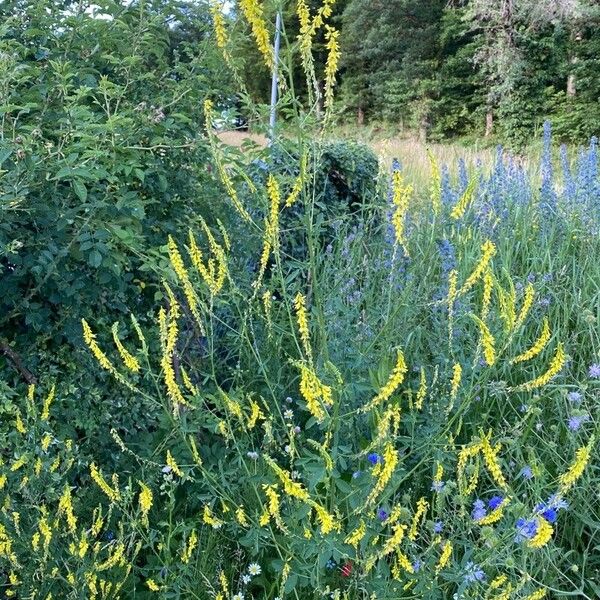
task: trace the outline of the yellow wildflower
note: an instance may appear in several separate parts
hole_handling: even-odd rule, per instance
[[[547,590],[543,588],[539,588],[539,589],[533,592],[524,598],[523,600],[541,600],[546,596],[547,592]]]
[[[268,500],[268,505],[265,509],[265,511],[259,522],[262,527],[269,522],[269,518],[272,517],[281,531],[285,532],[287,531],[281,517],[280,510],[280,501],[276,485],[262,485]]]
[[[492,271],[488,266],[482,279],[484,284],[483,291],[482,300],[481,319],[485,321],[489,313],[491,302],[491,297],[493,286],[494,281]]]
[[[19,412],[17,412],[15,420],[15,427],[18,433],[22,434],[26,434],[26,429]]]
[[[500,449],[500,446],[493,448],[490,443],[491,432],[486,436],[482,436],[481,445],[481,450],[487,470],[494,481],[500,488],[506,490],[508,487],[500,466],[497,456]]]
[[[340,530],[340,525],[335,519],[324,507],[313,501],[309,500],[308,502],[315,510],[316,515],[322,534],[325,535],[334,530]]]
[[[312,360],[312,351],[310,341],[310,337],[305,297],[299,292],[294,299],[294,305],[300,336],[304,350],[310,362]]]
[[[393,528],[392,535],[388,538],[379,554],[379,558],[382,558],[392,553],[397,550],[401,543],[403,539],[406,528],[406,526],[401,524],[396,524]]]
[[[302,501],[308,501],[310,497],[308,491],[300,483],[294,482],[288,472],[281,468],[274,460],[267,456],[263,458],[275,472],[283,484],[285,493],[289,496],[296,498]]]
[[[140,485],[141,489],[138,500],[141,514],[142,514],[142,522],[148,527],[148,514],[152,506],[153,502],[153,495],[151,489],[144,483],[138,480],[138,484]]]
[[[497,522],[502,518],[504,511],[505,506],[509,503],[510,499],[508,498],[504,498],[498,507],[482,518],[477,521],[478,525],[484,526],[493,524]]]
[[[213,21],[213,25],[217,46],[220,50],[225,50],[227,42],[227,37],[224,17],[221,4],[218,0],[211,0],[210,5],[210,9]]]
[[[183,477],[184,475],[183,473],[177,464],[175,460],[170,451],[171,450],[167,450],[166,457],[166,464],[171,470],[174,473],[179,477]]]
[[[400,245],[404,251],[405,257],[409,255],[404,235],[405,229],[405,221],[408,210],[409,202],[413,189],[410,184],[405,185],[403,176],[399,170],[395,170],[392,177],[393,191],[392,201],[395,208],[392,218],[392,223],[394,227],[396,243]]]
[[[453,546],[450,540],[446,540],[442,548],[442,552],[439,559],[435,570],[437,574],[446,567],[450,560],[452,554]]]
[[[483,347],[483,352],[485,361],[488,366],[494,366],[496,359],[495,340],[487,325],[480,319],[474,315],[472,315],[473,318],[477,323],[479,327],[481,336],[481,343]]]
[[[546,372],[545,372],[533,380],[516,387],[515,389],[521,391],[530,391],[544,386],[561,371],[565,364],[566,360],[566,355],[564,351],[564,347],[562,343],[559,343],[555,353]]]
[[[259,0],[240,0],[240,7],[249,24],[251,25],[252,32],[259,50],[262,55],[266,65],[270,70],[273,66],[273,54],[271,45],[269,39],[269,35],[263,15],[263,9]]]
[[[318,422],[322,422],[327,413],[323,408],[322,404],[329,406],[333,404],[333,400],[331,387],[322,383],[313,370],[300,363],[299,367],[301,371],[300,386],[300,392],[306,402],[308,410]]]
[[[440,168],[435,158],[429,149],[427,149],[427,155],[430,163],[431,171],[431,200],[434,214],[439,214],[441,210],[442,204],[441,198],[442,196],[442,182]]]
[[[345,543],[346,543],[356,548],[360,542],[364,537],[366,533],[366,525],[363,519],[361,519],[359,524],[345,539]]]
[[[420,383],[419,388],[416,395],[415,402],[415,410],[421,410],[425,399],[427,394],[427,383],[425,371],[423,367],[421,367],[420,374]]]
[[[412,520],[410,529],[408,534],[408,538],[412,541],[416,540],[418,533],[418,528],[426,512],[429,505],[426,499],[423,497],[418,500],[417,505],[417,510],[416,510]]]
[[[453,367],[453,373],[451,383],[450,402],[451,406],[452,406],[457,396],[461,381],[462,375],[462,368],[459,363],[455,363]]]
[[[100,488],[111,501],[116,502],[120,501],[121,497],[118,488],[113,489],[106,481],[97,467],[95,463],[91,463],[90,468],[91,478]]]
[[[378,496],[384,489],[390,480],[399,461],[398,453],[391,442],[388,442],[385,447],[383,454],[383,463],[379,463],[376,468],[380,466],[380,470],[377,473],[378,476],[377,481],[373,489],[369,495],[366,502],[366,506],[372,504]]]
[[[592,436],[587,445],[582,447],[577,450],[574,460],[567,471],[559,477],[560,490],[562,494],[566,493],[579,479],[582,475],[590,459],[592,449],[595,443],[595,436]]]
[[[250,404],[250,415],[247,421],[247,425],[248,429],[253,429],[259,419],[264,420],[264,415],[262,412],[258,403],[251,399]]]
[[[469,181],[465,190],[450,213],[452,218],[456,220],[460,219],[464,214],[468,208],[472,201],[474,196],[477,185],[477,177],[472,177],[470,181]]]
[[[361,410],[361,412],[367,412],[389,399],[401,384],[404,380],[405,375],[407,372],[407,366],[405,361],[403,352],[399,349],[397,355],[396,364],[385,385],[380,390],[378,394],[366,405]]]
[[[197,534],[195,528],[191,532],[186,545],[181,555],[181,559],[184,564],[187,564],[189,561],[195,548],[197,547],[198,543],[198,539]]]
[[[548,318],[544,316],[542,331],[540,335],[531,347],[527,350],[511,360],[511,364],[527,361],[535,357],[544,349],[551,337],[551,335]]]
[[[524,292],[523,303],[520,310],[518,315],[515,321],[514,328],[517,329],[524,323],[531,308],[535,297],[535,290],[532,284],[528,283],[526,287]]]
[[[155,592],[160,591],[160,586],[152,579],[148,579],[145,583],[149,590]]]
[[[215,529],[219,529],[224,523],[214,515],[211,509],[208,505],[205,505],[203,512],[203,522],[208,525],[209,525]]]
[[[328,53],[325,69],[325,89],[324,93],[325,99],[324,104],[326,111],[332,107],[334,98],[333,89],[335,85],[335,79],[339,64],[339,60],[341,55],[339,43],[339,39],[340,32],[326,24],[325,31],[326,46]]]
[[[75,533],[76,529],[77,522],[77,518],[75,517],[73,508],[72,501],[71,491],[68,485],[65,485],[64,491],[60,498],[58,506],[58,513],[59,515],[63,513],[65,514],[67,521],[68,528],[71,533]]]
[[[496,247],[490,240],[486,240],[481,248],[482,254],[479,262],[471,274],[460,289],[457,295],[462,295],[471,289],[473,286],[481,277],[485,273],[492,258],[496,252]]]
[[[241,526],[246,527],[249,525],[244,508],[240,506],[241,507],[238,507],[235,513],[236,517],[236,519]]]
[[[27,454],[24,454],[12,464],[10,468],[11,472],[16,472],[26,464],[28,463],[29,457]]]
[[[140,366],[138,361],[123,345],[118,335],[119,322],[118,321],[113,324],[111,329],[114,342],[120,356],[126,368],[135,373],[140,372]]]
[[[547,544],[550,540],[554,532],[552,525],[544,518],[537,518],[537,530],[535,536],[530,539],[527,543],[527,546],[531,548],[537,549],[541,548]]]

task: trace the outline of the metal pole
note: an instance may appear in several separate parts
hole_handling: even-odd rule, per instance
[[[275,137],[276,109],[278,90],[278,71],[281,36],[281,14],[278,10],[276,17],[276,27],[274,43],[274,55],[272,76],[270,109],[269,130],[269,143],[273,144]]]

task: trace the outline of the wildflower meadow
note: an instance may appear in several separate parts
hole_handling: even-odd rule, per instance
[[[319,7],[297,2],[300,33],[294,42],[309,93],[304,100],[294,95],[295,72],[281,64],[278,111],[289,121],[267,145],[237,149],[223,144],[215,129],[218,101],[207,94],[199,103],[203,151],[174,150],[161,136],[180,134],[179,147],[188,143],[182,117],[172,117],[171,134],[153,111],[136,144],[119,136],[147,109],[136,103],[129,117],[118,114],[119,95],[106,80],[99,96],[116,112],[104,139],[115,146],[155,146],[157,161],[171,161],[191,179],[169,198],[169,181],[156,180],[163,197],[144,189],[146,225],[102,203],[84,214],[89,221],[103,214],[130,253],[110,263],[109,242],[96,232],[70,246],[68,259],[111,271],[124,285],[91,278],[83,286],[99,285],[97,296],[70,303],[57,328],[73,324],[74,341],[43,332],[27,345],[53,355],[33,380],[6,376],[0,390],[0,597],[33,600],[140,598],[235,600],[332,599],[527,600],[600,597],[600,182],[597,138],[562,147],[547,121],[537,136],[534,159],[498,146],[492,159],[444,163],[430,150],[427,169],[416,178],[401,154],[390,165],[361,145],[337,139],[334,97],[341,53],[329,0]],[[211,3],[208,46],[232,72],[230,86],[242,85],[232,30],[217,3]],[[272,30],[257,0],[239,2],[251,41],[267,70],[274,68]],[[89,203],[100,185],[78,170],[82,153],[54,183],[59,194],[63,177],[79,203]],[[2,195],[18,188],[14,154],[0,155]],[[78,96],[64,75],[65,127],[78,109]],[[154,167],[130,163],[138,191],[152,179]],[[155,211],[190,197],[186,221]],[[314,52],[327,52],[323,73],[315,67]],[[83,218],[64,205],[64,221]],[[67,276],[47,295],[66,291]],[[107,175],[107,190],[120,187]],[[25,266],[12,258],[15,273]]]

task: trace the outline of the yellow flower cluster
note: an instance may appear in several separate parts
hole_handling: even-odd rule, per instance
[[[55,386],[53,385],[50,390],[50,391],[44,401],[41,414],[41,420],[46,421],[49,419],[49,415],[50,407],[54,399],[55,395]]]
[[[457,471],[457,476],[458,484],[461,495],[466,496],[474,491],[478,481],[479,471],[477,464],[468,483],[466,481],[465,472],[468,461],[472,458],[477,458],[481,450],[481,444],[478,443],[463,447],[460,451],[458,456]]]
[[[562,494],[566,493],[579,479],[582,475],[590,459],[591,453],[595,443],[595,436],[592,436],[589,441],[588,444],[578,449],[574,460],[567,471],[559,477],[560,491]]]
[[[273,51],[269,39],[269,35],[263,15],[263,8],[259,0],[240,0],[240,7],[244,15],[251,26],[252,32],[258,48],[262,55],[266,65],[270,70],[273,66]]]
[[[396,361],[396,364],[386,383],[375,397],[361,409],[361,412],[367,412],[389,399],[392,395],[402,383],[407,372],[407,367],[403,352],[398,349]]]
[[[490,443],[491,432],[486,436],[482,436],[481,443],[481,451],[487,470],[494,481],[501,489],[506,490],[508,486],[501,469],[498,459],[498,457],[501,447],[498,443],[493,449]]]
[[[477,323],[479,327],[481,338],[481,344],[483,348],[483,353],[485,361],[488,366],[493,366],[496,361],[495,338],[484,321],[474,315],[473,318]]]
[[[311,362],[312,358],[312,351],[310,341],[310,337],[308,321],[308,316],[305,297],[299,292],[294,299],[294,307],[301,341],[306,355]]]
[[[457,295],[461,295],[469,291],[487,270],[491,260],[496,252],[496,247],[490,240],[486,240],[481,247],[482,255],[479,262],[471,274],[460,289]]]
[[[201,319],[196,294],[190,279],[189,275],[174,239],[169,234],[168,239],[168,251],[171,264],[182,286],[185,297],[191,312],[199,326],[201,327]]]
[[[551,335],[548,318],[544,316],[542,330],[540,335],[531,347],[527,350],[511,360],[511,364],[527,361],[535,357],[545,348],[551,337]]]
[[[524,598],[524,600],[542,600],[547,594],[547,593],[546,589],[542,588],[539,589],[533,592]]]
[[[185,565],[190,561],[192,554],[198,544],[198,539],[197,534],[195,529],[192,530],[183,551],[181,555],[181,560]]]
[[[204,523],[210,526],[214,529],[219,529],[224,523],[214,515],[211,509],[208,505],[205,505],[203,511],[203,523]]]
[[[91,463],[90,470],[91,478],[112,502],[118,502],[121,500],[121,496],[117,486],[117,479],[115,474],[113,477],[113,488],[108,484],[104,478],[101,472],[97,467],[95,463]]]
[[[197,244],[192,229],[188,232],[189,244],[188,253],[194,267],[197,271],[208,288],[211,296],[216,296],[222,288],[227,276],[227,260],[225,252],[222,246],[217,243],[213,235],[205,221],[201,218],[201,225],[207,237],[212,256],[204,264],[202,253]]]
[[[324,94],[325,98],[324,105],[326,110],[332,108],[334,96],[333,89],[335,85],[335,80],[341,54],[339,43],[339,38],[340,32],[326,24],[325,36],[328,53],[325,69],[325,79]]]
[[[276,485],[262,485],[268,500],[268,504],[265,508],[264,511],[259,520],[259,524],[262,526],[266,526],[272,517],[281,532],[287,532],[286,528],[282,520],[280,512],[280,501]]]
[[[308,491],[300,483],[294,482],[289,473],[280,467],[274,460],[267,456],[263,458],[275,472],[279,478],[283,485],[286,495],[304,501],[308,501],[310,498]]]
[[[482,297],[481,320],[485,321],[489,313],[490,308],[491,304],[491,296],[493,288],[494,280],[492,270],[488,267],[485,272],[483,278],[483,292]]]
[[[422,410],[424,401],[427,395],[427,382],[426,378],[425,369],[421,366],[420,373],[420,381],[419,388],[416,394],[415,405],[414,405],[416,410]]]
[[[451,217],[456,220],[460,219],[464,214],[470,205],[473,199],[477,185],[477,177],[472,177],[467,186],[465,190],[451,211]]]
[[[392,177],[392,185],[393,189],[392,202],[395,208],[392,218],[392,222],[395,233],[395,240],[403,249],[405,256],[409,256],[405,238],[405,221],[408,210],[410,198],[412,194],[413,188],[411,184],[405,185],[403,176],[399,170],[395,170]]]
[[[77,525],[77,519],[74,513],[71,491],[69,486],[65,485],[64,491],[59,500],[58,509],[58,514],[60,515],[64,513],[67,521],[67,525],[70,533],[75,533]]]
[[[152,492],[148,486],[139,480],[138,482],[141,488],[138,501],[142,518],[142,522],[147,528],[148,524],[148,514],[152,506],[153,502],[153,496]]]
[[[517,387],[516,389],[520,391],[530,391],[544,386],[561,371],[565,364],[566,360],[566,355],[564,351],[564,347],[562,343],[559,343],[555,353],[546,372],[545,372],[536,378]]]
[[[183,477],[183,473],[169,450],[167,450],[166,455],[166,464],[174,474],[176,474],[179,478]]]
[[[484,526],[493,524],[499,521],[502,517],[504,513],[504,509],[509,502],[510,502],[510,498],[506,497],[508,498],[504,498],[500,505],[495,509],[485,516],[477,521],[478,524]]]
[[[359,525],[344,539],[345,543],[350,545],[356,548],[360,542],[366,534],[366,526],[365,521],[361,518]]]
[[[451,404],[454,402],[457,396],[461,381],[462,377],[462,368],[459,363],[455,363],[453,367],[453,373],[451,383],[451,389],[450,396]]]
[[[218,0],[211,0],[210,5],[210,9],[213,21],[213,24],[217,46],[222,50],[226,49],[227,37],[224,17],[221,4]]]
[[[123,345],[118,335],[119,322],[118,321],[113,324],[111,329],[114,342],[118,352],[126,368],[135,373],[140,372],[140,366],[138,361]]]
[[[333,531],[338,531],[341,529],[341,525],[337,521],[323,506],[309,499],[308,504],[314,508],[316,515],[322,534],[325,535]]]
[[[427,149],[427,155],[429,160],[431,171],[431,184],[430,193],[433,211],[437,216],[441,211],[442,203],[441,199],[442,195],[442,185],[441,172],[437,161],[429,149]]]
[[[453,547],[451,540],[446,540],[442,547],[442,552],[439,559],[435,569],[437,574],[446,567],[449,562],[452,555]]]
[[[550,540],[554,532],[552,525],[545,519],[541,517],[537,519],[537,530],[535,536],[530,539],[527,543],[528,547],[535,549],[541,548],[547,544]]]
[[[300,384],[300,391],[302,396],[306,402],[307,408],[314,418],[319,422],[323,421],[326,415],[323,405],[330,406],[333,404],[333,399],[331,387],[326,385],[321,382],[313,370],[305,365],[300,364],[301,375]]]
[[[514,328],[518,329],[525,321],[533,304],[535,296],[535,290],[532,284],[529,282],[524,291],[523,303],[520,310],[518,315],[515,321]]]
[[[368,506],[372,504],[384,489],[389,482],[394,472],[399,461],[398,453],[391,442],[388,442],[385,447],[383,454],[383,462],[378,464],[373,471],[373,475],[378,477],[376,483],[366,500],[365,506]]]
[[[417,509],[413,517],[408,535],[408,537],[411,541],[415,541],[418,535],[418,529],[425,514],[429,505],[426,499],[423,497],[418,500],[417,505]]]

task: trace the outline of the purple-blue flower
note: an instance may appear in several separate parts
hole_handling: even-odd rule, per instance
[[[587,422],[590,418],[588,414],[582,414],[580,415],[572,415],[568,420],[568,428],[572,431],[576,431],[580,428],[583,423]]]
[[[445,483],[446,482],[436,480],[434,482],[433,480],[431,487],[431,491],[440,492],[444,489]]]
[[[418,572],[420,569],[422,565],[422,562],[418,559],[416,559],[413,563],[412,565],[414,572]]]
[[[497,496],[493,496],[488,502],[488,505],[491,510],[495,510],[496,509],[502,504],[503,500],[504,500],[502,496],[501,496],[495,495]]]
[[[515,539],[518,543],[526,539],[530,539],[534,537],[537,533],[538,525],[536,520],[527,520],[519,518],[516,523],[517,534]]]
[[[465,573],[464,577],[466,582],[470,583],[479,582],[483,581],[486,577],[484,571],[477,565],[471,561],[468,561],[465,566]]]
[[[478,521],[482,519],[486,516],[487,512],[485,507],[485,503],[481,500],[477,499],[473,504],[472,519]]]
[[[380,508],[377,512],[377,516],[381,521],[385,521],[388,517],[389,515],[387,511],[383,508]]]
[[[382,462],[382,458],[379,454],[375,453],[372,453],[368,454],[367,459],[372,465],[376,465],[381,462]]]
[[[549,507],[551,508],[547,508],[542,512],[542,516],[550,523],[555,523],[558,517],[558,513],[556,509]]]
[[[444,527],[443,522],[439,521],[435,521],[433,527],[433,531],[436,533],[441,533]]]
[[[568,400],[573,403],[575,404],[579,404],[582,400],[583,397],[581,393],[577,391],[572,391],[567,394],[567,396]]]
[[[600,363],[595,363],[591,365],[590,365],[588,373],[590,378],[599,379],[600,379]]]
[[[533,473],[532,469],[529,465],[525,465],[520,472],[520,474],[523,478],[528,479],[528,480],[533,478]]]

